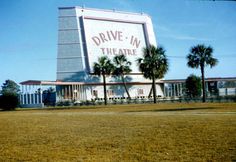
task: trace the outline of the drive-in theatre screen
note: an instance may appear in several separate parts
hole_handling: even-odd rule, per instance
[[[115,55],[123,54],[127,56],[128,60],[132,62],[131,68],[133,73],[139,73],[137,62],[137,58],[141,57],[143,48],[146,47],[146,43],[145,34],[144,24],[140,23],[130,22],[115,21],[111,20],[107,20],[88,18],[84,18],[84,25],[86,40],[88,56],[89,65],[91,70],[94,62],[97,62],[98,58],[104,55],[108,56],[111,60]]]

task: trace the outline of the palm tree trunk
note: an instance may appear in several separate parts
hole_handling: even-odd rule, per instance
[[[202,85],[203,95],[202,102],[206,102],[206,95],[205,86],[205,82],[204,69],[204,65],[201,65],[201,69],[202,81]]]
[[[153,93],[154,104],[155,102],[156,104],[156,92],[155,79],[153,75],[152,81]]]
[[[149,93],[148,98],[150,98],[152,94],[153,89],[153,85],[152,85]]]
[[[122,81],[126,92],[129,100],[130,99],[131,99],[129,92],[127,88],[126,83],[124,77],[124,75],[121,75]]]
[[[106,79],[105,74],[101,75],[103,76],[103,80],[104,94],[104,104],[107,105],[107,95],[106,90],[107,92],[106,87]]]

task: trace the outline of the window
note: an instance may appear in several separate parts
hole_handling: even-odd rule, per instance
[[[97,90],[93,90],[92,92],[92,96],[96,98],[98,98],[98,91]]]
[[[137,92],[139,96],[142,95],[144,95],[144,93],[143,89],[139,89],[141,88],[137,89]]]
[[[107,90],[107,95],[110,96],[114,96],[114,91],[112,89],[108,89],[110,90]]]

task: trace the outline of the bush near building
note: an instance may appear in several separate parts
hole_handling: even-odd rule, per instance
[[[17,85],[14,81],[10,80],[6,80],[4,84],[3,82],[2,90],[0,92],[1,96],[0,94],[0,109],[5,110],[14,110],[19,104],[19,95],[18,97],[19,93],[20,89],[19,90],[19,85]]]
[[[196,76],[192,74],[193,75],[191,75],[187,78],[185,84],[186,82],[186,95],[191,98],[193,98],[200,97],[201,95],[201,87],[202,89],[201,81],[200,77]]]
[[[3,94],[5,95],[1,95],[0,98],[0,109],[5,110],[13,110],[17,107],[19,103],[18,98],[18,96],[13,94]]]

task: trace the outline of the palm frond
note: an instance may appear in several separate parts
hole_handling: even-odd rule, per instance
[[[212,54],[213,52],[213,48],[210,46],[208,46],[208,47],[203,44],[200,44],[195,46],[190,49],[190,53],[186,56],[188,62],[187,63],[188,66],[192,68],[200,68],[198,67],[207,65],[206,66],[210,65],[210,67],[211,67],[215,66],[218,62],[218,60],[214,58],[213,58]]]
[[[132,71],[130,67],[131,64],[130,60],[129,62],[125,55],[118,55],[114,57],[113,60],[113,61],[115,65],[115,70],[113,71],[113,75],[117,76],[127,74],[131,72]]]
[[[152,45],[151,45],[148,47],[143,49],[143,56],[142,58],[138,58],[137,61],[140,70],[143,74],[145,78],[152,79],[153,77],[156,79],[164,77],[164,76],[168,70],[168,60],[166,57],[164,48],[160,46],[158,47],[156,47]]]
[[[113,72],[114,68],[114,66],[111,61],[107,56],[103,56],[99,58],[98,57],[98,62],[94,63],[93,68],[94,74],[99,76],[104,74],[105,75],[109,75]]]

